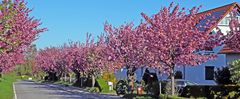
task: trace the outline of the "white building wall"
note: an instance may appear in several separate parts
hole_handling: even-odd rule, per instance
[[[216,59],[210,60],[200,65],[196,66],[185,66],[185,80],[189,80],[190,81],[195,82],[202,85],[214,85],[216,84],[214,80],[206,80],[205,77],[205,66],[213,66],[216,68],[214,69],[220,68],[224,66],[226,66],[226,55],[224,54],[218,54]],[[214,53],[218,53],[223,46],[219,46],[221,47],[218,47],[214,49],[213,48]],[[178,70],[182,71],[182,72],[184,76],[184,67],[178,67],[174,70]]]

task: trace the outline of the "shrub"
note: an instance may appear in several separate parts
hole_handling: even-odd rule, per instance
[[[167,94],[167,95],[170,95],[171,94],[171,81],[161,81],[161,92],[162,94]],[[179,94],[176,90],[175,95],[178,95]],[[176,82],[175,82],[175,85],[176,85]],[[177,90],[177,89],[174,89]],[[178,88],[176,87],[176,88]]]
[[[230,63],[230,70],[231,76],[231,80],[236,83],[240,83],[240,71],[239,73],[240,69],[240,60],[235,60],[237,61],[232,61],[234,62]]]
[[[165,81],[161,81],[161,94],[166,94],[166,88],[167,82]]]
[[[215,75],[214,79],[217,84],[232,84],[234,83],[230,80],[231,76],[230,72],[228,67],[224,67],[220,68],[216,68],[218,69],[214,72],[214,77]]]
[[[204,85],[200,86],[186,86],[183,90],[182,94],[180,95],[183,97],[195,97],[193,98],[201,97],[205,97],[209,99],[219,98],[219,99],[223,98],[227,98],[225,97],[232,99],[240,98],[240,86],[233,85],[229,86],[231,85],[226,86],[222,85],[213,86],[207,85]]]
[[[107,83],[104,79],[100,78],[96,80],[98,81],[97,82],[99,86],[101,92],[105,93],[109,92],[109,87]]]
[[[88,87],[85,89],[89,92],[100,92],[99,88],[97,87]]]
[[[106,81],[114,82],[113,83],[115,86],[117,82],[117,81],[114,73],[104,72],[102,76],[102,78]]]

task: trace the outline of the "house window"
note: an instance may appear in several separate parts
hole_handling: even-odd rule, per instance
[[[175,74],[175,79],[183,79],[183,75],[182,71],[176,71]]]
[[[211,47],[207,47],[206,46],[205,51],[213,51],[213,48]]]
[[[206,66],[205,69],[205,80],[214,80],[214,66]]]
[[[230,17],[226,17],[222,19],[219,24],[222,25],[229,25],[230,19]]]

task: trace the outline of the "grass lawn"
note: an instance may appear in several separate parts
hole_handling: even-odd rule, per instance
[[[13,85],[12,87],[13,82],[15,82],[17,77],[16,77],[14,73],[10,73],[12,74],[3,74],[2,78],[0,78],[0,99],[13,99]]]

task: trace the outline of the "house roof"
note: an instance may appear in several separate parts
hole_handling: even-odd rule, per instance
[[[205,25],[207,20],[217,21],[209,28],[207,29],[209,30],[203,30],[208,32],[210,33],[213,29],[217,27],[218,23],[227,15],[235,8],[238,7],[236,8],[240,9],[240,5],[237,3],[235,2],[233,3],[219,7],[212,9],[202,12],[201,12],[196,15],[200,17],[202,16],[206,16],[206,18],[201,20],[200,19],[200,24],[198,24],[203,26]],[[233,54],[240,53],[240,52],[233,50],[228,47],[224,46],[220,51],[219,54]]]
[[[228,47],[224,46],[220,51],[218,54],[240,54],[240,51],[236,51],[231,49]]]
[[[235,2],[233,3],[219,7],[205,11],[198,13],[197,15],[199,18],[203,16],[207,16],[203,19],[201,19],[199,24],[197,24],[203,26],[207,24],[205,23],[209,20],[215,21],[216,22],[212,25],[211,26],[211,27],[207,29],[209,30],[203,30],[208,32],[210,33],[213,29],[217,27],[218,23],[227,15],[236,7],[240,9],[240,5],[237,3]]]

